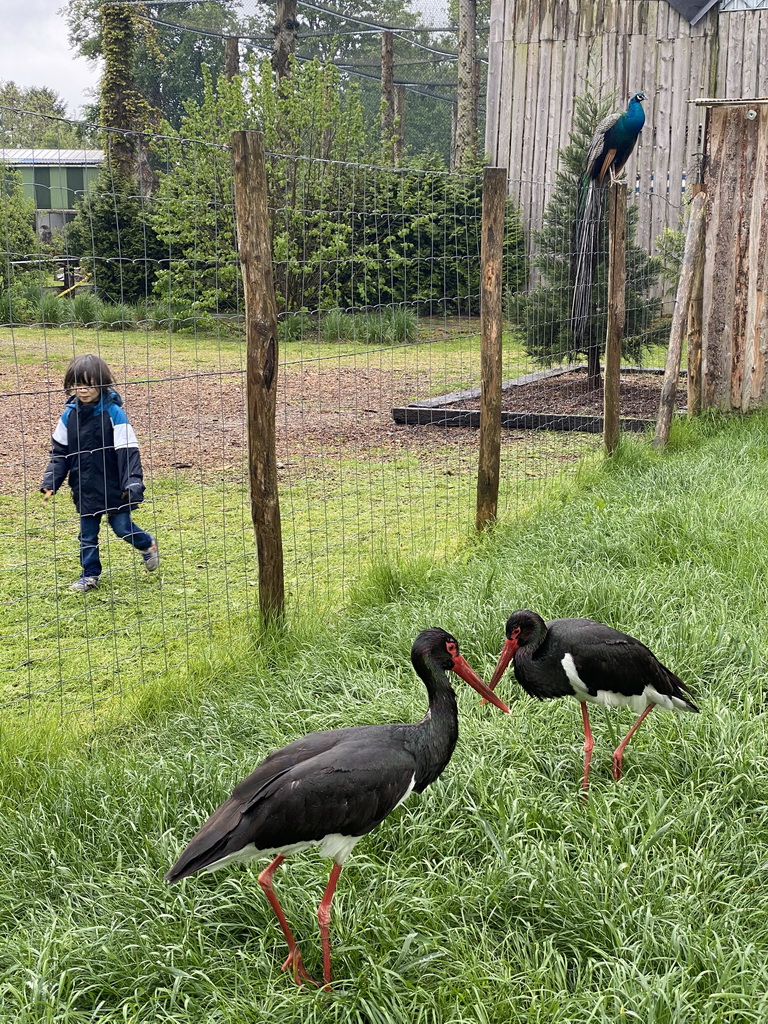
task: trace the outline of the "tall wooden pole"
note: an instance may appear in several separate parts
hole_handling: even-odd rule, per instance
[[[276,397],[278,362],[277,311],[273,281],[271,242],[263,134],[253,131],[236,131],[232,136],[237,234],[245,303],[247,358],[246,376],[251,510],[257,549],[259,580],[259,602],[263,622],[282,617],[285,606],[282,538],[278,490],[276,449]]]
[[[394,54],[393,33],[389,31],[383,31],[381,37],[381,98],[382,102],[381,119],[381,128],[382,146],[387,158],[394,164],[396,158],[396,146],[394,141],[395,121],[394,64]]]
[[[609,187],[609,261],[608,284],[608,316],[606,342],[604,383],[604,442],[607,453],[611,454],[617,447],[619,438],[620,378],[621,349],[625,324],[626,250],[627,186],[615,181]]]
[[[697,271],[703,276],[703,254],[706,226],[706,193],[698,192],[693,201],[688,226],[673,316],[663,384],[653,445],[662,448],[668,441],[677,388],[683,341],[687,325]]]
[[[486,167],[483,174],[482,234],[481,243],[481,392],[479,458],[477,492],[476,528],[480,530],[497,518],[500,470],[502,382],[502,297],[503,275],[502,270],[506,191],[506,168]]]

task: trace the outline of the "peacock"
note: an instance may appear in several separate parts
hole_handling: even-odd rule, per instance
[[[599,123],[592,137],[580,182],[574,231],[572,274],[573,291],[572,302],[573,348],[578,351],[587,348],[585,339],[590,311],[592,287],[599,245],[600,226],[603,214],[605,186],[615,180],[629,158],[645,121],[645,115],[642,104],[646,94],[638,92],[630,99],[627,110],[610,114]],[[590,357],[589,379],[599,381],[599,360],[593,368]],[[597,349],[593,354],[597,361]]]

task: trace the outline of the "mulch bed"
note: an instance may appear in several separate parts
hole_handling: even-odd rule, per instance
[[[585,370],[575,370],[527,383],[505,388],[502,397],[502,411],[520,413],[603,416],[603,388],[596,391],[589,387]],[[651,420],[656,420],[664,374],[647,372],[621,373],[620,380],[620,416]],[[676,408],[685,410],[687,402],[686,380],[681,376],[677,389]],[[467,409],[480,409],[479,398],[451,403],[444,408]]]

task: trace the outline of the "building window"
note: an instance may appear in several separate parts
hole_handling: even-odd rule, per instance
[[[50,167],[34,167],[34,183],[35,205],[37,209],[51,209]]]

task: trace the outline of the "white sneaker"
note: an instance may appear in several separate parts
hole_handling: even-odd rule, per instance
[[[157,543],[154,537],[151,545],[148,549],[141,551],[146,569],[149,571],[156,571],[159,565],[159,553]]]
[[[78,593],[84,593],[96,588],[99,583],[99,577],[94,577],[82,577],[73,583],[69,585],[68,589]]]

